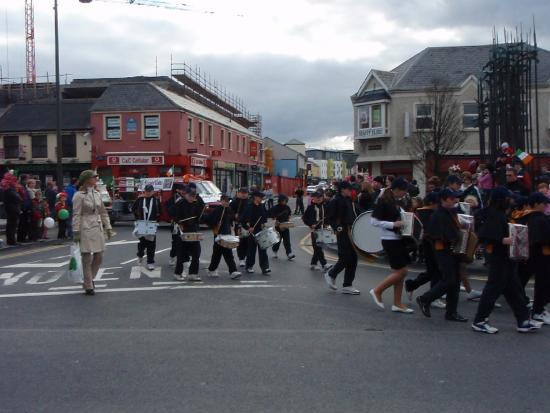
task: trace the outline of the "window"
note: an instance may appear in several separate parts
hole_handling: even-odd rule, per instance
[[[372,119],[371,117],[372,124],[372,128],[377,128],[382,126],[381,106],[382,105],[378,104],[376,105],[372,105],[371,109],[371,113]]]
[[[200,144],[204,144],[203,124],[203,122],[198,122],[198,128],[199,138],[199,142]]]
[[[463,103],[463,129],[478,129],[478,103]]]
[[[31,136],[32,158],[48,158],[48,154],[47,137],[46,135],[35,135]]]
[[[105,116],[105,139],[110,140],[121,140],[121,116]]]
[[[192,142],[193,140],[193,120],[192,118],[188,118],[188,123],[187,136],[187,140]]]
[[[232,149],[232,133],[230,132],[229,131],[227,136],[228,140],[228,150],[231,151]]]
[[[240,146],[241,140],[239,139],[241,139],[239,135],[236,135],[236,151],[239,152],[240,152]]]
[[[416,107],[416,130],[431,130],[433,126],[433,122],[432,113],[433,106],[430,104],[417,104]]]
[[[246,154],[247,154],[247,144],[246,137],[244,136],[242,137],[243,143],[243,153]]]
[[[370,138],[386,136],[388,133],[387,123],[388,105],[385,103],[376,103],[368,105],[364,105],[357,108],[358,132],[358,136],[361,138]]]
[[[220,144],[222,149],[225,149],[225,132],[226,131],[222,130],[220,132]]]
[[[18,136],[5,136],[3,140],[4,148],[4,155],[6,159],[18,159],[20,155],[19,138]]]
[[[76,138],[75,134],[71,134],[69,135],[62,135],[62,157],[65,158],[76,158],[77,156],[76,143]]]
[[[143,118],[143,139],[151,139],[155,140],[160,139],[160,115],[144,115]]]
[[[213,129],[212,125],[208,125],[208,144],[209,146],[213,146]]]

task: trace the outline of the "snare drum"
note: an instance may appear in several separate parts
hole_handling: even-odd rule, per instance
[[[184,232],[180,234],[182,241],[187,242],[191,242],[202,241],[203,239],[203,235],[202,233],[194,232]]]
[[[279,222],[277,225],[277,227],[281,230],[289,229],[290,228],[294,228],[295,226],[296,225],[292,222]]]
[[[236,236],[230,235],[218,235],[215,239],[216,243],[225,248],[231,249],[236,248],[239,246],[240,239]]]
[[[383,250],[379,229],[371,224],[372,210],[359,215],[354,222],[351,233],[354,245],[360,250],[369,254],[374,254],[381,253]]]
[[[273,227],[269,227],[264,229],[256,234],[255,233],[255,238],[258,245],[261,249],[265,250],[276,244],[280,241],[280,235]]]
[[[337,239],[336,235],[332,229],[333,228],[324,228],[316,230],[314,232],[316,236],[316,243],[321,244],[333,244],[337,243]]]

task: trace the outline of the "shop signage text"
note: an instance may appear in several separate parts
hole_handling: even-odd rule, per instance
[[[206,158],[192,157],[190,159],[190,165],[196,167],[206,167],[207,165]]]
[[[360,129],[359,132],[359,136],[362,137],[370,137],[383,136],[384,134],[384,129],[385,128],[381,127],[380,128]]]
[[[250,157],[254,157],[253,158],[257,157],[258,153],[258,143],[254,141],[251,141],[249,145],[249,151]]]
[[[216,157],[220,157],[222,154],[221,150],[212,150],[211,152],[211,156]]]
[[[136,155],[108,155],[107,158],[107,165],[164,165],[164,156]]]

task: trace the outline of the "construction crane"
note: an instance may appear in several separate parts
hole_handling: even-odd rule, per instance
[[[34,20],[34,7],[33,0],[25,0],[25,27],[26,49],[26,79],[27,83],[32,84],[36,84],[36,73],[35,50],[35,43]]]

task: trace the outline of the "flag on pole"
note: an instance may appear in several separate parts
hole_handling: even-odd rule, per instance
[[[166,173],[167,177],[172,177],[174,174],[174,165],[172,165],[168,171]]]
[[[525,165],[529,164],[533,159],[533,156],[527,153],[520,149],[519,149],[515,152],[515,156]]]

